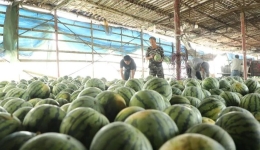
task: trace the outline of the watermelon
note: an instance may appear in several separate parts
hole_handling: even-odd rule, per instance
[[[88,96],[83,96],[79,98],[78,98],[71,103],[67,109],[67,112],[69,112],[77,108],[82,107],[88,107],[93,109],[103,114],[105,114],[104,109],[98,100],[92,97]]]
[[[40,105],[48,104],[58,106],[60,106],[58,102],[52,99],[42,99],[44,100],[40,100],[40,101],[36,103],[34,107],[36,107]]]
[[[87,150],[82,143],[75,139],[74,137],[67,135],[59,133],[55,133],[49,132],[51,133],[44,133],[36,136],[32,138],[26,142],[22,145],[19,150],[46,150],[50,149],[57,150]]]
[[[219,82],[216,78],[210,77],[205,78],[202,82],[202,88],[207,89],[205,90],[215,89],[219,89]]]
[[[215,122],[215,121],[211,119],[206,117],[202,117],[202,123],[213,124],[214,126]]]
[[[239,106],[243,108],[249,110],[247,111],[253,112],[260,111],[260,94],[256,93],[252,93],[245,95],[241,100],[241,102]]]
[[[182,92],[179,88],[172,86],[172,95],[181,95],[182,93]]]
[[[50,94],[50,90],[49,86],[44,83],[40,81],[33,81],[33,82],[29,84],[27,90],[29,94],[30,98],[48,98]]]
[[[198,107],[199,111],[200,111],[202,116],[205,117],[207,117],[215,121],[218,117],[219,113],[226,108],[225,104],[219,100],[215,99],[209,99],[202,101],[200,105]]]
[[[8,135],[1,140],[0,143],[1,150],[19,150],[20,147],[26,142],[32,138],[36,136],[36,134],[31,132],[25,131],[19,131]]]
[[[9,82],[7,81],[0,81],[0,88],[2,88],[6,86]]]
[[[211,89],[208,91],[212,94],[210,95],[219,95],[223,92],[225,92],[223,90],[219,89]]]
[[[127,150],[131,149],[136,150],[153,150],[152,146],[148,140],[144,135],[144,134],[134,127],[128,124],[121,122],[114,122],[105,126],[98,131],[91,143],[89,150]]]
[[[105,84],[102,80],[95,78],[91,78],[93,79],[90,79],[86,82],[84,86],[85,88],[90,87],[94,87],[98,88],[103,91],[105,90]]]
[[[118,94],[114,92],[110,91],[102,91],[101,93],[96,96],[97,102],[98,100],[103,107],[105,112],[106,117],[108,118],[110,122],[114,121],[114,120],[116,116],[122,109],[126,108],[126,103],[124,99]]]
[[[117,115],[115,119],[115,121],[119,121],[124,122],[126,118],[135,113],[141,111],[145,110],[144,108],[135,106],[130,106],[132,107],[128,107],[120,111]]]
[[[68,100],[59,98],[60,99],[55,99],[55,102],[56,100],[59,104],[59,106],[64,106],[62,105],[66,104],[70,102]]]
[[[211,95],[211,94],[208,90],[204,89],[202,89],[202,91],[204,95],[204,97],[212,96]]]
[[[109,86],[107,90],[109,91],[113,91],[118,88],[123,86],[118,84],[114,84],[110,86]]]
[[[73,109],[75,110],[69,112],[64,118],[61,124],[60,129],[60,133],[66,134],[71,136],[82,142],[85,146],[87,148],[89,147],[91,142],[95,135],[101,128],[109,123],[108,119],[104,116],[92,108],[80,107],[80,108]]]
[[[142,90],[137,92],[132,96],[132,97],[129,103],[129,106],[136,106],[141,107],[145,109],[151,109],[164,110],[165,108],[165,103],[162,96],[157,92],[153,90]]]
[[[70,93],[66,92],[62,92],[62,91],[56,95],[55,99],[67,99],[65,100],[70,101]]]
[[[223,79],[219,81],[219,87],[220,89],[224,88],[228,88],[232,85],[230,84],[234,82],[231,82],[225,79]]]
[[[27,84],[21,83],[16,86],[21,89],[25,89],[26,91],[27,87]]]
[[[173,138],[169,140],[165,143],[162,146],[159,150],[225,150],[225,148],[220,144],[216,141],[204,135],[195,133],[186,133],[181,135],[180,135]]]
[[[201,101],[200,99],[193,97],[189,96],[185,96],[190,102],[190,104],[196,107],[198,107],[200,105]]]
[[[204,135],[216,141],[222,145],[225,149],[226,150],[236,150],[236,147],[234,142],[230,135],[223,129],[220,127],[216,125],[208,124],[199,124],[190,128],[185,132],[188,133],[195,133],[199,134]]]
[[[192,86],[196,87],[201,88],[201,87],[200,83],[196,80],[190,80],[192,81],[188,81],[185,83],[185,87],[189,87]]]
[[[249,89],[249,93],[253,93],[259,86],[259,85],[258,81],[257,81],[253,79],[247,79],[245,82],[245,84],[248,88]]]
[[[0,130],[1,128],[0,137],[0,141],[5,137],[10,134],[14,132],[22,130],[21,129],[21,124],[20,120],[16,117],[14,116],[4,112],[0,112]]]
[[[161,78],[154,78],[150,80],[145,83],[143,87],[144,90],[153,90],[158,92],[159,93],[169,101],[171,99],[172,95],[172,89],[170,85],[165,79]]]
[[[218,100],[222,102],[226,105],[226,103],[225,99],[218,95],[210,95],[212,96],[205,97],[203,100],[203,101],[208,100]]]
[[[199,114],[197,109],[197,111],[194,111],[195,107],[191,105],[187,105],[177,104],[169,107],[165,110],[163,111],[167,114],[171,117],[171,118],[176,124],[178,128],[180,133],[184,133],[186,130],[195,125],[203,123],[202,122],[202,117],[200,113]]]
[[[249,89],[248,88],[244,83],[236,82],[234,83],[230,86],[231,91],[233,92],[237,92],[243,95],[245,95],[249,93]]]
[[[67,88],[67,85],[63,83],[57,83],[57,84],[53,86],[53,88],[52,92],[55,96],[56,95],[62,91],[63,90]]]
[[[135,92],[132,88],[126,87],[120,87],[116,89],[113,91],[123,97],[125,101],[127,106],[129,105],[129,102],[131,98],[135,93]]]
[[[77,98],[84,96],[90,96],[95,98],[98,94],[102,92],[102,90],[96,87],[88,87],[84,89],[78,94]]]
[[[31,105],[34,106],[40,101],[44,99],[38,98],[34,98],[32,99],[31,99],[27,102],[29,103],[33,104]]]
[[[13,100],[9,100],[8,103],[7,101],[3,107],[7,112],[11,114],[20,108],[25,107],[33,107],[32,104],[29,103],[21,99],[11,99]]]
[[[199,88],[191,86],[192,87],[187,87],[183,90],[182,95],[185,96],[189,96],[197,98],[201,100],[205,97],[203,91]]]
[[[142,84],[138,79],[130,79],[128,80],[127,80],[124,86],[127,87],[131,88],[135,91],[137,92],[138,91],[142,90],[143,86],[143,82]]]
[[[72,89],[74,91],[78,89],[77,85],[72,83],[68,83],[67,86],[67,88]]]
[[[26,100],[26,101],[30,99],[29,93],[24,89],[18,88],[14,88],[10,90],[5,94],[5,98],[11,97],[15,97],[20,98]]]
[[[71,103],[66,103],[68,104],[65,104],[59,108],[65,112],[67,112],[68,108],[69,107]]]
[[[235,112],[233,111],[237,112],[241,112],[249,115],[252,115],[251,112],[250,112],[247,110],[237,106],[231,106],[227,107],[223,110],[221,112],[218,117],[219,118],[224,115],[230,112]]]
[[[24,119],[24,118],[28,112],[33,108],[31,107],[22,107],[18,109],[13,113],[13,116],[16,116],[22,123]]]
[[[226,92],[223,92],[219,95],[225,100],[226,106],[239,106],[240,104],[240,99],[237,94],[236,94],[232,92],[224,91]]]
[[[155,54],[153,58],[155,61],[160,62],[162,59],[161,55],[159,54]]]
[[[62,119],[65,117],[66,113],[58,107],[53,105],[48,104],[44,104],[33,108],[28,112],[23,121],[23,126],[24,126],[26,131],[37,132],[45,133],[46,132],[59,132],[59,129]]]
[[[238,82],[243,83],[245,81],[239,76],[233,76],[233,79]]]
[[[174,95],[176,96],[172,96],[171,100],[170,98],[170,103],[171,105],[178,104],[190,104],[190,101],[184,96],[178,95]]]
[[[4,108],[0,106],[0,112],[4,112],[8,113]]]
[[[116,84],[124,86],[126,82],[125,80],[119,80],[115,82]]]
[[[252,116],[241,112],[229,112],[218,119],[215,124],[219,126],[225,130],[233,139],[235,143],[236,147],[237,150],[259,150],[260,148],[260,125],[258,121]]]
[[[172,85],[172,87],[175,87],[181,90],[182,92],[185,88],[185,86],[180,84],[174,84],[176,85]]]
[[[151,144],[154,150],[155,149],[159,149],[163,143],[164,143],[171,138],[175,136],[180,133],[179,132],[177,126],[173,120],[166,114],[163,112],[156,110],[143,110],[145,111],[140,111],[133,114],[128,117],[125,121],[125,123],[127,123],[133,126],[138,129],[147,137]]]
[[[73,92],[70,96],[70,101],[68,102],[71,102],[75,100],[78,96],[78,94],[82,91],[79,90],[77,90]]]
[[[257,121],[260,122],[260,111],[256,111],[258,112],[252,112],[252,114]]]

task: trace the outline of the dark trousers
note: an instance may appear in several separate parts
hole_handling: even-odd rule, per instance
[[[200,71],[196,71],[196,75],[197,79],[202,80],[201,74]]]
[[[124,80],[128,80],[130,76],[130,70],[125,70],[124,73]]]

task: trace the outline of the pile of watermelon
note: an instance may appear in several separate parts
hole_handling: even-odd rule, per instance
[[[44,76],[42,77],[35,77],[29,80],[11,81],[0,81],[0,144],[1,150],[44,150],[48,149],[61,150],[182,150],[260,150],[260,83],[255,79],[251,78],[245,81],[239,77],[207,78],[202,81],[195,79],[176,80],[172,79],[165,79],[149,76],[143,79],[118,80],[108,81],[104,78],[75,77],[64,76],[54,80]]]

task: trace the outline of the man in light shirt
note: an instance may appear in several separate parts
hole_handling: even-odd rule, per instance
[[[235,58],[232,60],[231,65],[231,76],[240,76],[241,74],[241,69],[242,61],[240,60],[238,55],[235,55]]]
[[[207,77],[209,77],[209,65],[208,63],[203,61],[203,60],[199,58],[196,58],[192,59],[193,60],[187,62],[191,69],[190,75],[187,75],[193,77],[191,78],[196,78],[202,80],[206,78]]]

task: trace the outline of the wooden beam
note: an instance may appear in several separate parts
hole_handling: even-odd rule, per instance
[[[180,80],[181,78],[181,51],[180,34],[181,34],[180,27],[180,0],[174,0],[174,20],[175,34],[176,50],[176,76],[177,80]]]
[[[245,31],[246,33],[245,28],[245,15],[243,11],[241,14],[240,20],[241,18],[241,27],[242,43],[243,59],[244,73],[243,71],[244,76],[244,80],[247,80],[247,59],[246,55],[247,57],[246,52],[246,37],[245,39],[246,34]]]

